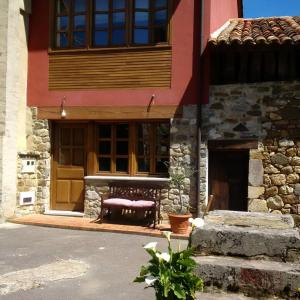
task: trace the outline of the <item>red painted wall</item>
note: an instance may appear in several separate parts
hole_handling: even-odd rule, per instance
[[[202,38],[201,53],[201,72],[202,76],[200,84],[201,84],[200,93],[200,103],[208,103],[209,101],[210,70],[210,58],[209,49],[207,49],[207,43],[209,39],[211,34],[222,26],[230,19],[235,18],[242,17],[242,4],[241,0],[203,0],[203,18],[201,24],[202,29],[201,34]]]
[[[171,105],[194,104],[198,102],[200,98],[199,78],[200,44],[200,0],[178,0],[174,1],[174,12],[172,18],[172,77],[171,88],[155,88],[114,90],[80,91],[48,91],[48,64],[49,18],[49,0],[32,0],[32,14],[30,18],[29,45],[28,93],[28,106],[60,106],[62,98],[66,96],[66,106],[128,106],[133,105],[148,106],[152,94],[156,94],[155,105]]]

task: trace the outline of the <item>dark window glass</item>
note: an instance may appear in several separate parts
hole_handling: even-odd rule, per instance
[[[63,33],[59,33],[57,34],[57,38],[56,43],[57,47],[65,48],[68,47],[68,34],[64,32]]]
[[[148,44],[149,40],[149,33],[148,29],[135,29],[134,32],[134,43],[137,44]]]
[[[100,141],[99,144],[99,153],[103,155],[107,155],[111,154],[111,142],[109,141]]]
[[[110,138],[111,136],[111,125],[99,125],[99,137],[104,138]]]
[[[95,7],[96,11],[108,11],[109,9],[109,0],[95,0]]]
[[[83,166],[84,164],[84,151],[81,149],[73,149],[72,165],[75,166]]]
[[[111,159],[109,158],[99,158],[99,171],[108,171],[108,173],[111,169],[110,168],[111,163]]]
[[[155,12],[154,17],[154,24],[157,25],[163,25],[167,23],[167,10],[163,10]]]
[[[167,169],[166,163],[170,160],[166,158],[157,158],[156,165],[156,172],[159,173],[167,173],[168,171],[168,167]]]
[[[116,171],[119,172],[128,172],[128,159],[126,158],[117,158],[116,161]]]
[[[125,13],[123,12],[116,12],[118,13],[113,13],[112,18],[113,26],[125,26]]]
[[[85,37],[86,35],[84,31],[79,31],[81,32],[73,32],[73,46],[78,47],[84,46],[85,44]]]
[[[74,19],[74,30],[85,30],[86,18],[84,15],[78,15],[80,16],[75,16]]]
[[[108,29],[109,20],[108,18],[108,14],[96,14],[95,17],[95,29],[98,30]]]
[[[128,138],[128,133],[129,127],[128,129],[128,124],[120,124],[116,126],[116,137],[119,138]]]
[[[85,12],[86,10],[86,0],[75,0],[74,7],[75,14],[76,13]]]
[[[166,42],[167,40],[167,32],[165,27],[157,27],[159,28],[154,28],[154,43]]]
[[[69,0],[57,0],[57,14],[63,15],[61,14],[67,14],[69,10]]]
[[[135,0],[135,8],[140,9],[149,9],[149,0]]]
[[[68,29],[69,18],[66,16],[62,16],[64,17],[57,17],[57,30],[61,31],[65,30],[69,30]]]
[[[59,154],[59,164],[62,165],[71,165],[71,151],[68,147],[67,149],[61,148]]]
[[[167,5],[167,0],[155,0],[154,3],[155,8],[157,8],[166,7]]]
[[[119,30],[113,30],[112,35],[112,44],[115,45],[121,45],[125,44],[125,30],[121,29],[117,29]]]
[[[142,158],[138,159],[138,171],[141,172],[149,172],[150,170],[150,162],[149,158]]]
[[[126,141],[117,141],[116,150],[116,154],[119,155],[128,155],[128,142]]]
[[[149,17],[149,13],[147,12],[136,12],[135,15],[135,26],[146,26],[147,28],[148,24],[149,20],[148,21]]]
[[[125,0],[113,0],[113,9],[124,9],[125,7]]]
[[[94,33],[94,45],[97,46],[107,46],[108,44],[108,33],[105,31],[98,31]]]

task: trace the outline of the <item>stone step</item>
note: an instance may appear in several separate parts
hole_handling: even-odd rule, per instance
[[[252,227],[226,226],[205,224],[203,228],[195,230],[192,235],[192,244],[200,254],[207,255],[242,256],[240,257],[256,258],[288,262],[300,262],[300,237],[298,229],[277,230],[273,229],[263,229]]]
[[[288,215],[284,215],[265,213],[240,212],[233,211],[219,210],[211,211],[204,219],[207,224],[225,225],[247,227],[256,227],[270,229],[289,229],[294,228],[295,225],[292,216]]]
[[[292,299],[298,295],[297,289],[299,288],[300,280],[300,264],[286,263],[270,261],[253,260],[249,260],[241,258],[214,256],[205,256],[201,257],[196,257],[197,267],[195,271],[197,275],[203,279],[206,286],[215,286],[226,291],[242,292],[253,297],[263,297],[266,295],[274,295],[281,296],[286,299]]]

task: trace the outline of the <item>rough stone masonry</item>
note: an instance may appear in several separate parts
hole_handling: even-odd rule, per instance
[[[271,82],[248,84],[239,84],[212,86],[210,92],[210,103],[203,107],[202,120],[203,143],[201,151],[204,156],[208,153],[206,144],[208,140],[235,140],[252,139],[258,141],[258,149],[250,149],[248,196],[248,210],[258,212],[287,213],[300,214],[300,91],[300,81],[292,82]],[[202,193],[207,179],[202,177]],[[202,166],[202,175],[206,170],[206,166]]]

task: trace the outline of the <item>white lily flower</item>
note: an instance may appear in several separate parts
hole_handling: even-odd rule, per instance
[[[161,253],[156,253],[156,256],[160,259],[165,260],[163,261],[169,262],[171,257],[170,256],[169,254],[164,252],[164,253],[159,254]]]
[[[202,218],[198,218],[192,219],[194,218],[189,218],[189,222],[191,223],[193,228],[202,228],[204,225],[204,220]]]
[[[145,283],[149,286],[153,285],[154,282],[157,281],[158,278],[153,276],[149,276],[145,278]]]
[[[169,231],[163,231],[163,234],[167,239],[169,242],[171,237],[171,232]]]
[[[147,244],[144,246],[144,249],[153,249],[151,250],[156,251],[157,242],[151,242]]]

